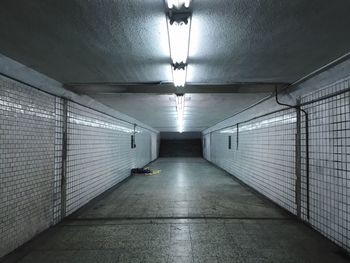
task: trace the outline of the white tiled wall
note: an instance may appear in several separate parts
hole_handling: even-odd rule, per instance
[[[0,257],[32,238],[36,234],[48,227],[52,221],[52,197],[55,160],[54,156],[55,138],[55,98],[0,76]]]
[[[307,186],[305,132],[305,119],[302,117],[302,134],[301,157],[302,164],[301,185],[301,217],[318,231],[350,252],[350,90],[350,78],[346,78],[310,94],[301,96],[302,103],[313,101],[312,103],[301,107],[309,113],[309,155],[310,167],[309,182],[309,219],[307,215]],[[204,151],[204,156],[220,167],[224,169],[286,209],[295,214],[296,210],[295,195],[295,151],[296,115],[294,109],[273,114],[239,125],[239,144],[237,150],[237,129],[235,121],[231,119],[232,126],[215,131],[211,128],[211,133],[203,135],[207,142],[210,134],[210,144]],[[232,140],[232,149],[228,150],[228,135]]]
[[[202,139],[202,146],[203,152],[203,156],[206,160],[211,161],[210,151],[211,147],[210,148],[211,144],[211,135],[209,132],[208,134],[204,135]]]
[[[309,119],[310,131],[309,135],[310,149],[309,157],[310,163],[309,190],[310,197],[309,212],[310,218],[307,217],[306,178],[305,153],[303,150],[302,191],[302,218],[327,237],[346,249],[350,252],[350,92],[346,92],[310,104],[303,107],[309,114]],[[350,78],[340,81],[318,91],[307,95],[302,98],[302,102],[305,102],[321,98],[327,95],[350,89]]]
[[[67,161],[68,165],[67,174],[67,215],[72,213],[95,197],[129,176],[131,168],[141,167],[152,161],[151,156],[151,135],[149,131],[141,127],[136,126],[135,131],[135,140],[136,148],[131,149],[131,137],[134,133],[134,125],[113,118],[79,105],[73,102],[69,102],[68,107],[68,157]]]
[[[152,147],[151,154],[152,160],[158,159],[157,158],[159,155],[160,137],[160,135],[159,133],[155,134],[157,133],[152,133],[151,136],[151,143]]]
[[[239,125],[238,140],[237,146],[237,127],[234,122],[232,127],[225,128],[211,133],[210,138],[210,157],[212,162],[235,176],[292,213],[296,213],[295,194],[295,144],[296,122],[296,114],[294,110],[287,111],[273,114]],[[229,149],[228,144],[229,136],[231,136],[231,149]],[[208,138],[207,134],[204,138]]]
[[[42,92],[4,77],[0,77],[0,257],[11,251],[32,238],[38,233],[58,222],[61,214],[61,195],[62,125],[62,99]],[[67,214],[71,213],[95,197],[130,175],[130,168],[145,165],[158,156],[152,152],[152,148],[157,149],[152,143],[159,143],[151,137],[157,138],[158,134],[136,125],[136,148],[131,150],[131,135],[134,131],[134,125],[114,118],[107,115],[72,102],[68,102],[67,201]]]
[[[132,166],[134,167],[142,167],[149,163],[153,160],[152,155],[152,134],[149,133],[146,129],[139,127],[136,126],[136,137],[135,141],[136,143],[136,147],[134,150],[136,153],[136,164]]]

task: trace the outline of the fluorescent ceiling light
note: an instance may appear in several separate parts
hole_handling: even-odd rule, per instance
[[[183,69],[176,69],[173,67],[172,66],[173,70],[173,80],[175,87],[184,87],[186,82],[186,77],[187,67],[186,67]]]
[[[168,19],[168,26],[169,36],[170,48],[171,58],[173,63],[182,63],[180,62],[187,63],[189,45],[190,33],[190,29],[191,19],[189,16],[187,24],[186,23],[182,21],[178,22],[173,22],[173,24],[170,24],[170,19]]]
[[[176,95],[176,102],[177,118],[177,122],[178,130],[181,134],[183,132],[184,128],[184,109],[185,95]]]
[[[190,5],[191,0],[168,0],[167,2],[170,10],[167,14],[167,20],[169,39],[170,53],[173,66],[173,82],[176,87],[181,87],[185,86],[186,81],[187,67],[187,63],[189,47],[190,36],[191,20],[191,12],[188,8]]]
[[[183,5],[187,8],[190,6],[190,0],[170,0],[166,1],[168,2],[168,8],[171,9],[174,7],[178,9]]]

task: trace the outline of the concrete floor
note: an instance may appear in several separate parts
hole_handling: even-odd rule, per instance
[[[349,262],[341,256],[339,248],[316,232],[295,220],[281,209],[242,186],[224,172],[200,158],[162,158],[153,163],[152,167],[163,170],[159,175],[148,177],[133,177],[100,198],[91,202],[85,207],[57,226],[45,232],[4,259],[3,262],[37,263],[42,262],[161,262],[288,262]]]

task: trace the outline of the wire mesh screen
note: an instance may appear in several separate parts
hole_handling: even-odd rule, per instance
[[[350,169],[350,92],[343,92],[350,87],[350,80],[346,79],[323,89],[315,93],[309,94],[302,99],[302,103],[310,103],[302,107],[309,113],[309,142],[310,146],[309,157],[309,214],[310,216],[308,220],[307,187],[306,161],[305,142],[305,129],[302,129],[303,133],[302,164],[302,216],[303,220],[307,221],[316,229],[332,240],[348,250],[350,249],[350,179],[349,175]],[[305,126],[305,120],[301,123]]]
[[[134,133],[134,129],[133,125],[115,119],[106,115],[72,102],[68,102],[67,134],[68,138],[67,167],[67,194],[66,215],[70,214],[103,192],[130,175],[130,170],[133,164],[133,150],[130,145],[130,136]]]
[[[224,169],[289,211],[296,214],[295,187],[295,145],[296,123],[296,114],[294,109],[276,113],[212,133],[211,140],[211,161]],[[228,146],[228,137],[231,136],[231,150]]]
[[[0,77],[0,177],[0,257],[32,238],[37,233],[43,230],[53,223],[52,205],[53,201],[53,183],[55,167],[55,138],[56,126],[55,97],[39,91],[4,77]]]

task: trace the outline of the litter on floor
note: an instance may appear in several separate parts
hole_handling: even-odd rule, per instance
[[[135,168],[131,170],[131,174],[134,176],[151,176],[159,174],[162,171],[158,169],[154,169],[149,167],[144,167],[146,168]]]

